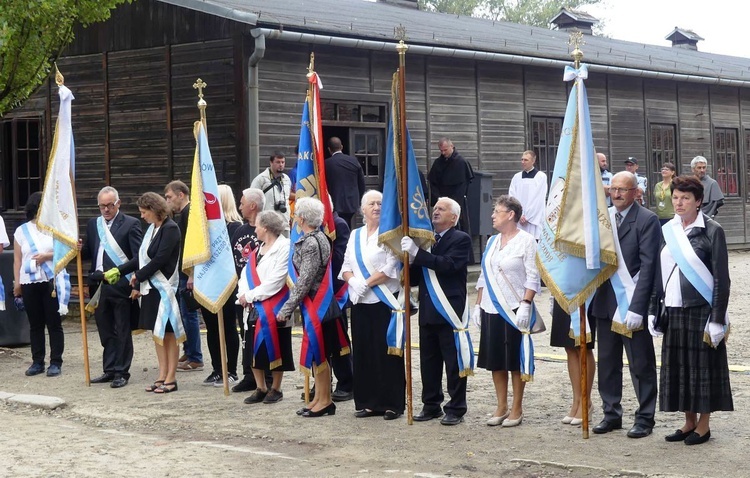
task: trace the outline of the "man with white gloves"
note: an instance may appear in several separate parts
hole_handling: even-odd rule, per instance
[[[598,373],[598,388],[603,404],[604,418],[592,431],[598,435],[622,428],[622,357],[624,348],[628,359],[630,372],[639,406],[635,413],[635,424],[627,433],[628,437],[635,438],[645,437],[652,433],[657,396],[657,379],[655,355],[652,337],[646,329],[650,324],[644,324],[650,298],[654,285],[658,251],[661,235],[658,219],[654,213],[636,202],[638,183],[634,174],[624,171],[613,176],[610,186],[610,196],[613,204],[610,213],[615,240],[619,243],[618,260],[619,266],[613,277],[598,288],[592,300],[590,314],[597,319],[598,351],[599,362]]]

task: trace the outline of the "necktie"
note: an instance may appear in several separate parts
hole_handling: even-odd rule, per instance
[[[622,222],[623,217],[622,216],[618,211],[615,215],[616,223],[618,228],[619,228]]]
[[[439,242],[441,238],[441,234],[435,234],[435,242],[436,244],[439,243]]]

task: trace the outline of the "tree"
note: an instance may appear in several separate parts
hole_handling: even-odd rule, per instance
[[[19,105],[31,95],[34,91],[48,76],[53,63],[74,38],[74,28],[79,25],[84,26],[108,19],[113,8],[126,1],[129,3],[133,0],[0,0],[0,115]]]
[[[561,7],[572,9],[587,5],[598,4],[602,0],[419,0],[420,8],[439,12],[493,19],[525,24],[546,28],[550,27],[549,22],[559,11]]]

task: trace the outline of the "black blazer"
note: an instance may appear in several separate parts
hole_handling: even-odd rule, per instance
[[[335,153],[325,161],[325,171],[328,190],[334,204],[334,209],[341,214],[349,214],[356,213],[359,209],[361,199],[365,192],[365,187],[364,174],[361,166],[359,162],[356,158],[340,153]]]
[[[343,265],[345,253],[350,235],[350,229],[348,224],[335,212],[333,213],[334,218],[336,237],[332,245],[332,272],[334,292],[338,291],[345,282],[337,278]]]
[[[618,230],[618,236],[623,256],[631,277],[640,274],[630,305],[629,310],[642,316],[645,320],[648,314],[649,304],[654,285],[654,279],[657,268],[659,242],[661,237],[661,233],[658,219],[655,213],[646,208],[634,203]],[[590,309],[593,316],[605,319],[612,319],[617,306],[615,295],[609,280],[598,288],[593,298]]]
[[[143,235],[140,221],[119,211],[110,228],[110,232],[128,259],[137,258]],[[94,287],[103,279],[95,273],[96,257],[100,244],[97,228],[98,217],[89,220],[87,224],[86,238],[83,242],[81,251],[82,259],[91,259],[91,263],[89,275],[89,285]],[[103,272],[115,267],[112,260],[105,251],[103,255]],[[128,282],[123,276],[116,285],[120,287],[128,287]]]
[[[123,275],[135,272],[136,279],[140,282],[150,279],[159,269],[168,280],[171,277],[178,265],[181,250],[181,237],[180,230],[176,223],[171,219],[167,218],[154,236],[147,250],[147,255],[152,259],[147,265],[141,266],[137,255],[132,259],[118,268]]]
[[[422,269],[422,265],[435,271],[438,281],[442,287],[449,302],[460,318],[463,313],[467,298],[467,284],[468,266],[472,243],[470,236],[464,232],[452,228],[445,232],[438,244],[434,245],[430,253],[420,248],[410,268],[410,281],[412,285],[419,285],[419,325],[435,325],[446,324],[445,320],[437,311],[430,297]]]

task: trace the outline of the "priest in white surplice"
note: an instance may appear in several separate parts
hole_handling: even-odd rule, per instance
[[[523,208],[523,213],[519,223],[520,228],[531,234],[538,240],[541,234],[548,186],[546,175],[535,167],[536,155],[533,151],[525,151],[522,156],[521,162],[523,170],[515,174],[510,184],[509,195],[518,199]]]

